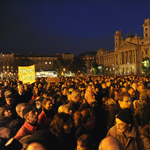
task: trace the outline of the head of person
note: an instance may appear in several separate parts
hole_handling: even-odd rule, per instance
[[[148,91],[149,90],[145,89],[141,91],[143,92],[140,93],[140,99],[146,107],[147,103],[148,104],[149,97],[148,96]]]
[[[87,134],[84,134],[80,136],[77,141],[77,150],[94,150],[94,145],[95,147],[94,142],[92,136],[91,136]]]
[[[8,85],[8,81],[4,81],[4,86],[7,87]]]
[[[88,127],[92,127],[92,125],[94,129],[95,123],[95,115],[93,110],[91,109],[85,109],[80,112],[78,112],[78,111],[74,113],[74,120],[76,128],[79,124],[79,123],[83,123],[84,124]]]
[[[38,89],[42,89],[43,86],[42,83],[38,83]]]
[[[130,96],[128,92],[121,92],[119,96],[118,102],[121,108],[122,109],[127,108],[131,108],[132,104],[132,102]]]
[[[95,96],[94,92],[92,91],[86,90],[85,95],[85,99],[86,99],[88,104],[90,105],[94,105],[96,103]]]
[[[107,87],[105,82],[103,82],[101,83],[102,89],[106,89],[106,87]]]
[[[142,83],[138,86],[137,90],[138,88],[139,93],[141,93],[144,89],[144,84]]]
[[[25,85],[21,84],[19,85],[18,86],[18,92],[22,94],[24,91],[24,86]]]
[[[40,97],[37,97],[35,101],[35,105],[37,109],[41,109],[42,108],[42,104],[43,98],[39,96]]]
[[[102,101],[105,106],[109,105],[108,104],[108,96],[107,98],[106,96],[102,98]]]
[[[64,113],[58,113],[54,116],[53,120],[50,125],[50,130],[53,134],[57,136],[57,137],[63,134],[64,133],[69,134],[67,133],[71,133],[71,129],[73,125],[72,118],[71,120],[71,115]]]
[[[98,150],[120,150],[120,146],[119,141],[115,138],[111,136],[105,138],[100,142]]]
[[[134,98],[135,96],[135,90],[131,87],[130,89],[129,87],[128,93],[129,93],[131,98]]]
[[[68,92],[67,87],[64,87],[60,90],[62,91],[62,95],[65,95],[66,96]]]
[[[110,87],[111,85],[111,81],[107,81],[106,84],[107,87]]]
[[[123,133],[124,132],[130,132],[132,128],[133,121],[132,110],[130,108],[127,108],[120,110],[116,116],[115,121],[115,125],[118,131],[119,132]]]
[[[59,106],[58,111],[58,113],[64,113],[72,115],[73,111],[71,110],[70,106],[66,104],[67,105],[63,105]]]
[[[57,138],[57,137],[54,136],[50,131],[46,130],[38,130],[34,132],[31,136],[26,139],[26,144],[25,149],[28,150],[54,150],[61,149],[61,146]]]
[[[71,97],[73,102],[78,103],[79,103],[81,98],[81,94],[79,90],[74,90],[72,93]]]
[[[39,91],[40,90],[36,87],[35,89],[34,87],[33,94],[34,95],[38,95]]]
[[[132,87],[135,91],[137,88],[137,83],[135,82],[132,83]]]
[[[19,103],[16,107],[16,111],[19,117],[20,116],[22,119],[23,117],[23,112],[22,112],[25,107],[29,105],[26,103]]]
[[[14,102],[14,96],[11,91],[6,91],[4,94],[6,102],[7,105],[11,106]]]
[[[24,85],[24,90],[27,91],[28,91],[28,87],[27,83],[25,84]]]
[[[46,109],[46,110],[50,111],[49,110],[53,109],[54,102],[55,102],[53,97],[51,96],[47,96],[47,97],[43,99],[42,104],[42,110]]]
[[[5,107],[4,105],[3,110],[4,115],[2,116],[10,118],[12,117],[12,113],[11,109],[6,106]]]
[[[4,97],[4,93],[3,89],[0,89],[0,98],[3,98]]]
[[[26,121],[27,122],[32,125],[33,125],[37,122],[38,118],[38,112],[34,110],[32,106],[28,105],[30,106],[26,106],[23,110],[23,112],[22,110],[24,118]]]

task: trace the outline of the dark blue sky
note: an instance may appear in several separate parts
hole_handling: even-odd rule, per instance
[[[114,35],[116,30],[121,30],[123,34],[125,40],[126,35],[131,32],[132,32],[134,36],[136,32],[138,36],[143,36],[143,31],[142,24],[144,23],[144,19],[150,18],[150,1],[148,0],[81,0],[0,0],[0,52],[11,52],[24,54],[28,54],[31,52],[38,54],[54,54],[58,53],[60,54],[68,52],[76,55],[77,56],[81,53],[88,51],[97,51],[100,47],[107,48],[110,50],[114,49]]]

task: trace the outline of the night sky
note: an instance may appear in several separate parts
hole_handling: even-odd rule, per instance
[[[4,53],[9,52],[25,54],[30,54],[30,52],[34,52],[36,54],[41,54],[72,53],[77,56],[81,53],[88,51],[96,51],[100,48],[106,48],[109,50],[114,50],[114,35],[116,30],[121,30],[123,34],[125,39],[127,34],[132,32],[134,36],[136,32],[138,36],[143,37],[143,31],[142,24],[144,23],[144,19],[150,18],[150,0],[83,0],[0,0],[0,52]]]

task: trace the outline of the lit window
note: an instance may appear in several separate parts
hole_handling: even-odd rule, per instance
[[[7,69],[9,69],[9,66],[7,66]]]
[[[51,64],[51,62],[48,63]]]
[[[44,63],[47,64],[47,62]]]
[[[3,66],[3,69],[5,69],[5,66]]]

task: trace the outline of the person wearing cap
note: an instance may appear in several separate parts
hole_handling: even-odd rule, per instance
[[[11,117],[11,118],[16,119],[17,115],[16,111],[15,110],[15,104],[14,97],[11,91],[7,91],[4,93],[6,104],[2,107],[0,109],[0,117],[3,116],[4,116],[4,111],[6,110],[10,110],[12,114]]]
[[[35,108],[39,115],[42,111],[42,102],[44,98],[45,97],[40,96],[36,98],[34,102],[35,102]]]
[[[134,125],[132,113],[131,109],[127,108],[124,109],[120,110],[116,116],[115,121],[115,125],[111,128],[110,129],[107,134],[107,138],[109,136],[111,136],[115,138],[119,141],[121,149],[122,150],[143,150],[143,142],[141,138],[141,134],[142,128],[139,126],[135,124]]]
[[[38,112],[35,111],[32,106],[28,105],[30,106],[25,107],[23,110],[23,114],[25,121],[21,128],[19,129],[17,133],[14,137],[15,139],[20,140],[23,136],[32,134],[32,133],[38,129],[38,125],[37,121],[38,119]]]
[[[112,113],[109,113],[107,124],[107,129],[110,129],[114,124],[115,119],[115,115],[122,109],[126,108],[130,108],[131,110],[132,104],[131,98],[128,92],[120,92],[119,95],[118,99],[118,103],[112,107],[110,107],[110,112]]]
[[[24,149],[29,150],[57,150],[62,149],[62,147],[57,137],[54,135],[48,130],[37,130],[39,131],[35,131],[31,136],[26,138]],[[21,140],[20,142],[23,144],[23,143]]]

